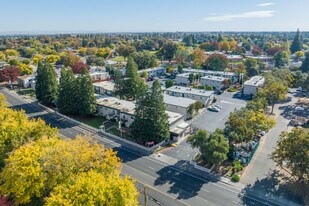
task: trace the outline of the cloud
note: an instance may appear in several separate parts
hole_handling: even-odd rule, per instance
[[[274,5],[274,3],[270,2],[268,3],[263,3],[256,5],[259,7],[264,7]]]
[[[274,13],[277,11],[252,11],[250,12],[245,12],[237,14],[231,14],[215,16],[212,16],[204,18],[204,20],[209,21],[217,22],[224,21],[229,21],[237,19],[241,19],[258,18],[265,18],[274,16]]]

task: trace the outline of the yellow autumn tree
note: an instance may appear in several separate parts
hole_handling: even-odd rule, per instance
[[[6,101],[6,97],[2,94],[0,92],[0,109],[8,107],[7,106]]]
[[[1,100],[0,119],[0,169],[4,164],[4,159],[7,158],[8,154],[17,148],[30,141],[40,139],[44,135],[48,137],[52,137],[57,135],[58,130],[47,125],[46,125],[44,121],[40,119],[37,120],[33,119],[29,120],[24,112],[25,111],[16,111],[5,107],[5,103],[4,101],[5,99],[2,94],[0,97]]]
[[[75,177],[71,177],[69,181],[56,187],[53,191],[50,196],[45,199],[47,206],[60,205],[97,205],[120,206],[138,206],[138,197],[139,195],[133,182],[128,176],[122,178],[118,175],[105,177],[105,175],[92,170],[91,171],[79,174]]]
[[[82,46],[79,50],[78,48],[78,52],[81,56],[85,56],[87,52],[87,48],[83,47]]]
[[[6,49],[8,50],[4,50],[6,51],[4,52],[6,56],[19,56],[19,52],[17,50],[11,49]]]
[[[111,52],[112,51],[108,48],[99,48],[97,51],[96,55],[99,57],[101,57],[105,58],[109,57],[109,56]]]
[[[52,55],[48,55],[45,60],[50,63],[54,63],[58,61],[59,59],[60,61],[60,56],[58,55],[50,54]]]
[[[124,203],[121,205],[137,205],[137,193],[133,183],[128,177],[121,179],[120,174],[121,166],[120,161],[115,152],[110,149],[105,149],[104,146],[91,141],[90,139],[79,137],[73,140],[62,140],[55,138],[49,138],[43,137],[35,142],[31,142],[15,150],[7,159],[6,165],[0,175],[1,184],[0,187],[0,192],[5,195],[12,198],[18,204],[23,204],[27,203],[31,204],[34,199],[42,199],[48,197],[52,191],[51,197],[46,200],[54,205],[52,201],[67,203],[71,201],[70,197],[60,195],[67,193],[77,195],[82,192],[86,183],[89,187],[89,191],[85,190],[85,194],[94,192],[90,187],[100,188],[103,190],[96,193],[101,194],[105,197],[90,197],[88,199],[95,198],[99,201],[105,198],[108,204],[106,205],[117,205],[117,202]],[[80,197],[81,205],[82,201],[84,197]],[[69,204],[59,204],[62,205],[71,205]]]

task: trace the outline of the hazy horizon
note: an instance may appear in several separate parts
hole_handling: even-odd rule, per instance
[[[288,0],[253,0],[249,1],[243,0],[228,1],[224,0],[214,2],[209,0],[158,0],[154,1],[148,0],[91,0],[87,1],[79,0],[55,0],[51,2],[46,0],[29,0],[25,1],[21,0],[2,1],[0,17],[3,21],[1,23],[0,34],[24,34],[81,33],[121,33],[178,32],[278,32],[296,31],[298,27],[302,31],[309,31],[309,14],[306,10],[309,6],[309,0],[299,0],[295,2]]]

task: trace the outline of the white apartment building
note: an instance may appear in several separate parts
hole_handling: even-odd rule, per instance
[[[201,74],[203,76],[215,76],[227,78],[231,80],[231,83],[235,83],[238,82],[238,79],[243,77],[243,74],[239,74],[239,75],[232,72],[220,71],[204,70],[192,69],[188,68],[184,68],[183,71],[185,73]]]
[[[168,88],[163,92],[166,94],[171,96],[182,97],[192,99],[198,101],[200,101],[206,108],[212,101],[214,96],[214,92],[213,91],[209,91],[191,88],[184,87],[180,86],[175,86]]]
[[[221,77],[215,76],[205,76],[201,78],[201,84],[206,86],[210,86],[212,87],[216,90],[222,90],[225,85],[224,86],[225,81],[228,81],[228,78]]]
[[[265,82],[265,78],[262,76],[255,76],[251,78],[244,83],[243,88],[243,95],[247,95],[252,96],[256,94],[258,90],[258,88],[263,87]]]
[[[189,76],[190,73],[182,73],[184,74],[180,74],[176,75],[175,82],[176,85],[186,86],[190,85]]]
[[[112,82],[108,81],[105,81],[101,82],[93,83],[95,93],[97,94],[106,95],[112,96],[114,93],[114,85],[116,85]]]
[[[117,121],[121,121],[121,123],[128,127],[133,123],[134,117],[135,103],[131,101],[121,100],[115,97],[103,96],[101,98],[97,98],[96,102],[97,104],[97,114],[105,117],[109,120],[115,119]],[[166,113],[168,116],[168,120],[170,128],[171,137],[173,140],[177,140],[182,137],[189,132],[190,125],[184,122],[182,115],[174,112],[166,111]]]
[[[164,103],[165,101],[167,111],[178,113],[182,115],[185,121],[186,120],[192,118],[192,114],[189,113],[189,110],[190,106],[196,102],[198,101],[190,99],[189,98],[177,97],[164,94]]]

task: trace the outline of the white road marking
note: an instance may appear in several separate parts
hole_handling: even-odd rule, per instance
[[[186,156],[189,157],[191,155],[189,154]]]
[[[179,153],[180,151],[181,150],[177,150],[176,153]]]
[[[176,177],[171,177],[174,179],[181,181],[182,180]]]
[[[150,168],[148,169],[155,170],[155,169],[151,167],[147,167]]]

